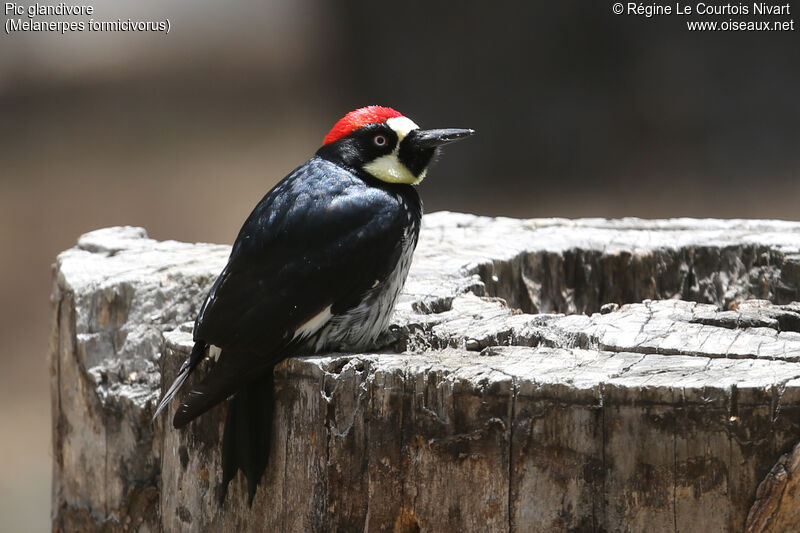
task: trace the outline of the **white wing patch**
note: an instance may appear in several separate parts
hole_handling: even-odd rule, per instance
[[[314,333],[324,326],[332,317],[331,309],[332,305],[328,305],[327,307],[296,329],[293,336],[293,340],[298,338],[302,339]]]
[[[208,348],[208,357],[212,358],[215,362],[219,359],[222,350],[218,346],[211,344]]]

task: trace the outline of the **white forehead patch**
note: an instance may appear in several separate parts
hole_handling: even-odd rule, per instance
[[[386,124],[393,130],[394,130],[398,137],[398,145],[407,136],[409,132],[415,129],[419,129],[419,126],[410,119],[403,116],[386,119]]]

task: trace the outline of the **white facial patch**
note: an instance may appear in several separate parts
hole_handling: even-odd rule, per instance
[[[392,153],[379,157],[365,165],[364,169],[375,177],[385,182],[394,183],[416,184],[422,181],[426,173],[426,169],[418,176],[413,175],[404,164],[399,161],[398,154],[400,144],[407,135],[413,130],[419,128],[413,121],[406,117],[397,117],[389,118],[386,123],[396,134],[398,138],[398,142]]]
[[[298,338],[302,339],[314,333],[326,324],[332,318],[331,308],[331,304],[316,315],[311,318],[295,330],[293,340]]]

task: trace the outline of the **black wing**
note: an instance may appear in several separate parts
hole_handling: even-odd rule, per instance
[[[366,186],[364,182],[333,164],[314,158],[286,178],[263,198],[245,223],[234,245],[228,264],[213,286],[196,321],[194,334],[196,343],[193,355],[203,354],[208,343],[222,348],[221,356],[204,380],[193,388],[181,403],[173,420],[174,427],[181,427],[260,376],[290,353],[296,329],[330,305],[336,315],[358,304],[363,294],[378,280],[384,281],[395,267],[401,254],[405,229],[409,216],[399,197],[379,188]],[[160,412],[201,358],[184,363],[185,368],[158,408]],[[419,210],[418,198],[414,196],[415,206]]]
[[[261,200],[243,226],[234,245],[229,262],[210,292],[195,324],[194,338],[227,350],[266,354],[290,342],[297,328],[331,304],[336,309],[369,289],[375,281],[385,279],[394,268],[401,254],[403,237],[408,215],[395,194],[370,186],[339,167],[315,157],[281,182]]]

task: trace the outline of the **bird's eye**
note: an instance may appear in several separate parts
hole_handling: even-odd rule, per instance
[[[387,144],[387,140],[385,136],[381,135],[376,135],[373,140],[374,144],[379,147],[383,147]]]

